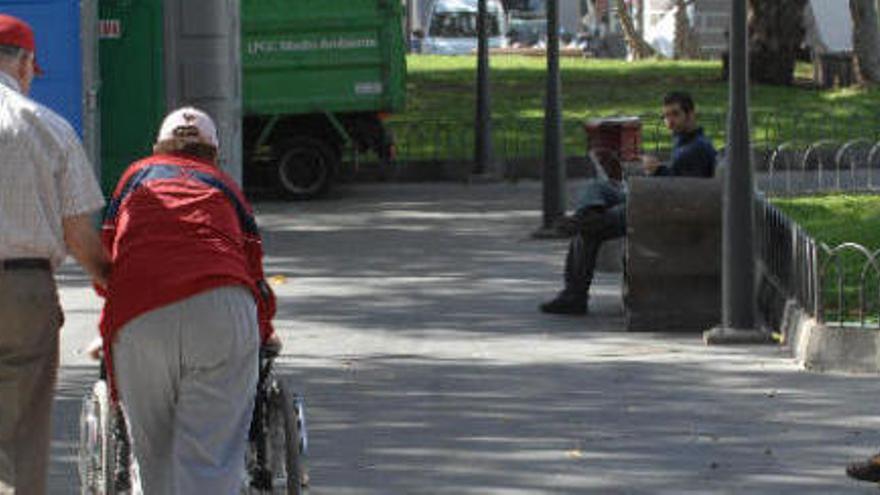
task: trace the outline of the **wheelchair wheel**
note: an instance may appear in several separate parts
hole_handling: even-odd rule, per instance
[[[292,396],[280,382],[274,381],[267,391],[260,408],[257,430],[250,440],[247,458],[248,470],[251,474],[250,493],[255,494],[303,495],[303,484],[300,451],[300,438],[297,417]]]
[[[91,392],[83,400],[80,417],[80,434],[78,454],[78,465],[82,495],[107,495],[129,493],[131,488],[131,481],[128,475],[129,453],[125,423],[120,409],[111,403],[109,390],[105,381],[99,380],[94,385]]]
[[[270,392],[268,403],[269,429],[270,433],[269,440],[270,450],[274,452],[273,473],[284,473],[284,478],[286,482],[288,495],[301,495],[303,486],[301,461],[299,445],[300,433],[292,396],[281,382],[276,382]]]
[[[297,437],[295,442],[298,450],[298,461],[301,485],[305,486],[309,486],[308,461],[308,437],[305,410],[305,402],[303,397],[299,394],[293,392],[293,408],[295,416],[296,430]]]

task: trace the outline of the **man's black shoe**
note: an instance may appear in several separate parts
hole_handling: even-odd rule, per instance
[[[540,310],[545,313],[555,314],[576,315],[585,315],[588,313],[587,302],[584,300],[577,300],[567,297],[561,296],[540,305]]]
[[[847,466],[846,470],[846,474],[850,477],[858,480],[872,482],[880,482],[880,453],[864,461],[853,463]]]

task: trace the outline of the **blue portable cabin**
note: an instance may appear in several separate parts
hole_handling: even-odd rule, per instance
[[[0,0],[0,12],[18,17],[29,23],[34,29],[38,63],[46,74],[35,78],[31,92],[31,97],[54,110],[68,120],[81,136],[83,132],[83,90],[80,30],[80,0]]]
[[[83,140],[84,147],[93,164],[96,175],[100,179],[99,132],[99,118],[97,92],[99,86],[97,52],[97,41],[99,34],[97,18],[97,0],[0,0],[0,13],[16,16],[28,22],[34,29],[37,57],[44,74],[35,78],[29,96],[57,112],[69,122]]]

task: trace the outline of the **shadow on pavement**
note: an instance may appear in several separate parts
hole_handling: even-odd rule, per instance
[[[307,401],[311,450],[312,494],[447,494],[508,493],[550,494],[613,493],[851,493],[860,489],[875,489],[846,480],[842,470],[856,444],[867,454],[880,444],[877,419],[872,430],[853,427],[875,412],[869,405],[851,416],[830,419],[838,402],[852,400],[853,387],[874,394],[875,379],[785,373],[730,371],[731,363],[720,363],[716,374],[708,373],[705,361],[678,358],[670,351],[638,359],[586,358],[580,363],[540,362],[516,365],[395,355],[340,361],[338,367],[279,365],[278,370],[295,390],[303,391]],[[817,381],[828,394],[815,395]]]

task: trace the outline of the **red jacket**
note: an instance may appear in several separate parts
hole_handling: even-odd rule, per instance
[[[106,212],[102,236],[104,245],[111,257],[112,265],[100,327],[107,357],[116,332],[127,323],[139,315],[210,289],[230,285],[241,285],[251,290],[257,303],[261,338],[263,342],[273,331],[271,322],[275,309],[274,296],[264,280],[261,239],[250,207],[237,185],[223,172],[209,163],[186,155],[153,155],[131,165],[121,177]]]

